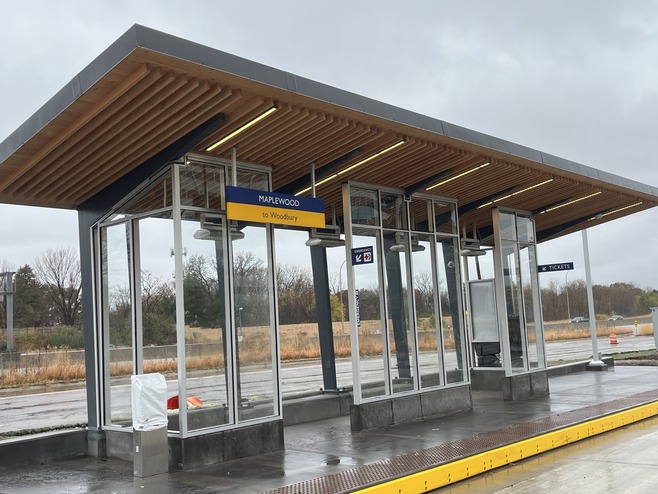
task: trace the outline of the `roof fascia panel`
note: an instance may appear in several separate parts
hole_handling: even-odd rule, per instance
[[[582,176],[638,191],[658,197],[658,189],[610,174],[520,145],[423,115],[301,77],[193,42],[136,24],[129,29],[4,141],[0,145],[0,164],[96,83],[109,71],[138,47],[194,63],[273,87],[296,93],[301,96],[340,106],[375,117],[434,133],[494,151],[544,164]]]

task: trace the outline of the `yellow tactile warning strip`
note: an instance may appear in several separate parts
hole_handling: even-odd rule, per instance
[[[420,493],[433,490],[533,456],[587,438],[654,416],[658,414],[658,401],[576,425],[517,442],[446,464],[442,465],[353,492],[368,493]]]
[[[418,451],[397,456],[333,474],[267,491],[271,494],[331,494],[349,492],[359,492],[371,494],[386,493],[406,494],[427,492],[550,450],[658,415],[658,390],[655,390],[516,425],[506,428],[481,434]]]

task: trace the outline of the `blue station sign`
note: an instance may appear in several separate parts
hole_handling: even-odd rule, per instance
[[[227,210],[227,219],[307,227],[325,228],[325,216],[324,201],[320,199],[307,197],[301,197],[238,187],[226,186]]]
[[[542,265],[538,265],[538,272],[542,273],[547,272],[552,272],[570,270],[574,270],[574,262],[565,262],[563,263],[550,264]]]
[[[357,265],[368,264],[374,262],[373,257],[373,249],[372,245],[367,247],[353,248],[351,249],[352,259],[352,265],[356,266]]]

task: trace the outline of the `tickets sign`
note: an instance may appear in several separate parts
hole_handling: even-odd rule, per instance
[[[542,265],[538,265],[538,272],[542,273],[545,272],[550,272],[570,270],[574,269],[574,262],[565,262],[561,263]]]
[[[325,217],[324,200],[315,198],[302,197],[243,188],[226,186],[227,218],[231,220],[238,220],[263,223],[268,223],[306,227],[325,228]]]

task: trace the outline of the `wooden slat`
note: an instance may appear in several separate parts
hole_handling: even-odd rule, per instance
[[[110,93],[95,105],[89,109],[77,119],[72,125],[68,126],[41,149],[12,174],[0,181],[0,190],[8,190],[11,185],[31,170],[34,165],[52,153],[55,149],[73,136],[90,121],[96,117],[99,113],[108,108],[123,95],[132,90],[134,86],[148,75],[149,71],[147,67],[142,65],[131,76],[127,78]],[[76,136],[78,142],[82,137]]]
[[[84,160],[97,158],[96,151],[100,148],[106,148],[115,142],[114,137],[126,134],[126,130],[135,122],[148,120],[148,114],[154,112],[164,99],[168,99],[186,85],[186,91],[178,94],[185,94],[195,89],[199,85],[198,81],[188,81],[182,76],[176,77],[171,73],[156,82],[153,87],[143,93],[131,102],[132,109],[125,118],[118,121],[117,119],[107,120],[87,134],[87,146],[85,146],[72,156],[63,155],[60,160],[61,164],[56,167],[52,165],[39,174],[38,178],[17,190],[22,193],[39,192],[49,188],[47,182],[52,177],[53,181],[58,181],[62,175],[67,173]],[[44,183],[46,187],[39,187]]]
[[[295,156],[304,151],[301,146],[312,146],[316,145],[320,139],[317,134],[328,126],[332,125],[333,119],[325,114],[319,114],[316,118],[308,119],[304,126],[304,143],[300,143],[300,134],[291,135],[289,139],[279,141],[277,145],[264,149],[264,153],[260,155],[260,160],[269,163],[299,162],[300,160]]]
[[[149,118],[149,114],[153,115],[154,110],[162,111],[162,104],[174,107],[183,105],[196,95],[209,90],[208,83],[202,85],[196,80],[186,81],[185,86],[180,87],[180,81],[164,90],[158,97],[154,94],[140,105],[135,108],[126,119],[107,121],[103,126],[96,130],[96,138],[88,140],[87,146],[79,150],[77,154],[68,158],[66,166],[70,168],[83,168],[85,162],[92,160],[99,164],[103,164],[109,161],[109,157],[128,141],[139,136],[139,129],[150,124],[154,117]],[[84,178],[92,175],[92,170],[85,173],[76,174],[76,179],[62,184],[46,193],[56,198],[63,191],[79,186]]]
[[[114,154],[108,158],[113,164],[103,176],[89,176],[90,184],[89,191],[85,191],[84,200],[88,199],[103,188],[107,184],[111,183],[165,147],[169,143],[176,139],[181,137],[208,119],[240,99],[240,94],[222,90],[214,84],[203,96],[196,95],[191,103],[177,105],[183,108],[173,113],[159,125],[142,135],[118,154]],[[194,115],[194,118],[185,123],[186,115]],[[74,188],[68,188],[69,195],[75,193]],[[215,102],[211,100],[220,96]],[[203,111],[198,110],[203,107]],[[145,146],[146,142],[150,146]]]
[[[299,121],[308,117],[309,111],[305,109],[300,109],[286,104],[279,107],[276,113],[272,115],[263,121],[263,125],[257,137],[244,141],[240,145],[240,154],[252,156],[259,149],[265,147],[272,146],[277,139],[284,139],[294,130],[292,130]]]
[[[257,98],[247,102],[244,109],[242,109],[239,115],[231,114],[229,123],[218,132],[210,138],[204,141],[203,145],[204,149],[212,145],[254,119],[273,106],[273,102],[268,99]],[[208,152],[209,154],[219,156],[230,151],[233,146],[239,146],[240,142],[257,130],[262,121],[252,126],[212,151]]]

